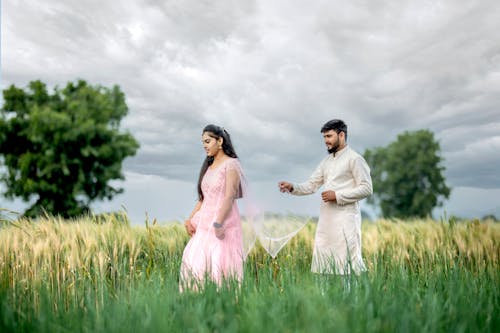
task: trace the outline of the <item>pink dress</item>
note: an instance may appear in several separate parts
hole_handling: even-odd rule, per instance
[[[213,169],[209,168],[203,178],[201,186],[204,196],[201,207],[192,218],[191,222],[197,230],[184,249],[180,273],[180,288],[186,287],[198,290],[198,284],[202,284],[205,279],[209,279],[220,285],[224,279],[234,279],[241,281],[243,277],[243,248],[242,229],[239,212],[236,200],[227,199],[231,188],[235,187],[239,188],[239,184],[241,177],[241,168],[239,162],[236,158],[229,158]],[[224,222],[225,234],[224,239],[218,239],[215,234],[213,225],[220,210],[226,210],[227,214],[224,220],[219,222]],[[238,176],[235,181],[235,170]],[[231,170],[232,177],[228,177]]]

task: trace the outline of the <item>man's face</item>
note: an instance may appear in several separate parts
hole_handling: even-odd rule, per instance
[[[337,151],[341,144],[341,138],[340,136],[344,133],[337,134],[334,130],[330,130],[323,133],[324,141],[326,146],[329,153],[333,153]]]

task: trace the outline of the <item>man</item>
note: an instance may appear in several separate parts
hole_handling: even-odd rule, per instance
[[[307,182],[299,184],[293,184],[283,181],[279,183],[280,191],[298,195],[306,195],[314,193],[323,185],[325,190],[321,193],[323,201],[320,206],[320,214],[315,239],[311,271],[317,273],[348,275],[352,272],[357,273],[366,270],[361,254],[361,217],[359,201],[369,196],[373,193],[369,167],[363,157],[352,149],[346,144],[347,134],[347,125],[341,120],[336,119],[327,122],[321,129],[329,155],[323,159]]]

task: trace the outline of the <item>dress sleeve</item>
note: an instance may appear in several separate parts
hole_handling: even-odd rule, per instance
[[[370,170],[366,162],[363,157],[358,155],[351,162],[350,168],[354,179],[355,186],[352,188],[336,191],[336,197],[338,205],[343,205],[353,203],[361,200],[369,196],[373,193],[371,176],[370,175]]]
[[[324,170],[323,172],[324,161],[322,161],[307,181],[299,184],[294,184],[292,194],[297,195],[306,195],[311,194],[315,192],[323,185],[324,181]]]
[[[225,173],[225,192],[223,200],[220,208],[218,212],[216,222],[223,223],[229,212],[230,212],[235,199],[241,197],[241,169],[237,160],[227,162]]]

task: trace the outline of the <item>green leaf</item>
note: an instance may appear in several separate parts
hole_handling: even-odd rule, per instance
[[[379,205],[385,217],[396,217],[400,218],[411,217],[426,217],[431,215],[433,209],[442,204],[443,199],[448,199],[451,189],[446,185],[443,173],[446,169],[440,164],[442,160],[439,143],[434,139],[434,134],[428,130],[419,130],[412,132],[405,132],[397,136],[397,140],[384,147],[379,147],[364,151],[364,156],[371,168],[371,174],[373,183],[374,195],[367,202],[375,206]]]
[[[3,91],[4,101],[0,115],[0,152],[6,171],[0,178],[7,188],[5,195],[9,197],[19,197],[27,201],[37,198],[35,202],[24,214],[34,216],[44,211],[68,217],[84,213],[92,201],[97,199],[110,198],[122,190],[112,188],[108,184],[111,180],[122,179],[121,168],[124,159],[135,154],[140,144],[127,132],[119,131],[120,120],[127,114],[128,108],[125,102],[125,96],[117,85],[110,88],[88,85],[83,79],[76,82],[69,82],[63,89],[55,88],[52,93],[48,92],[44,83],[40,81],[32,81],[23,89],[12,85]]]

